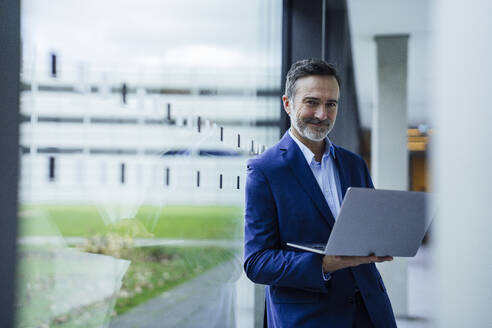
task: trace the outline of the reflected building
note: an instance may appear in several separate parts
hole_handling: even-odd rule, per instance
[[[22,75],[23,89],[21,96],[21,152],[22,156],[21,201],[29,203],[96,203],[101,200],[100,189],[111,190],[108,194],[120,195],[127,190],[138,189],[149,194],[144,196],[146,201],[155,204],[163,201],[177,203],[191,201],[183,195],[195,186],[195,173],[201,170],[201,188],[195,188],[196,202],[209,202],[219,188],[221,174],[223,188],[235,189],[238,172],[243,172],[245,159],[274,144],[279,135],[278,123],[280,115],[278,86],[270,85],[262,72],[209,73],[197,78],[196,74],[156,72],[153,80],[151,73],[142,72],[138,84],[108,82],[106,78],[119,73],[85,71],[80,76],[94,76],[93,80],[81,81],[69,74],[70,68],[58,70],[57,76],[48,75],[26,64]],[[236,203],[241,198],[216,197],[219,203]],[[158,82],[160,76],[166,76],[166,82]],[[248,86],[243,81],[256,81]],[[173,187],[174,193],[166,192]],[[240,178],[244,182],[244,173]]]

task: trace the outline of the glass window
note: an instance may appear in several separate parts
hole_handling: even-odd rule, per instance
[[[281,0],[225,1],[115,0],[97,1],[53,0],[49,1],[27,0],[22,2],[21,145],[20,217],[17,327],[144,327],[253,327],[253,287],[242,271],[243,208],[246,161],[275,143],[279,138],[281,45]]]

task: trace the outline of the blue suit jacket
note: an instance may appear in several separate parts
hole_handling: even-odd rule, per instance
[[[285,245],[287,242],[326,243],[332,230],[334,219],[316,180],[299,148],[287,132],[278,144],[248,162],[248,173],[246,186],[245,233],[245,247],[244,268],[247,275],[253,282],[266,285],[266,299],[268,327],[352,327],[353,314],[355,306],[351,300],[358,287],[375,327],[396,327],[392,308],[380,275],[374,264],[366,265],[335,271],[328,282],[324,281],[322,275],[322,256],[314,253],[298,251]],[[335,161],[339,174],[343,198],[348,187],[373,187],[366,165],[361,157],[335,145]]]

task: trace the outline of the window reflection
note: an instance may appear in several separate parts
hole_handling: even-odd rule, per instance
[[[252,326],[252,287],[242,274],[242,207],[246,160],[273,144],[278,138],[280,71],[280,1],[109,1],[29,1],[22,2],[23,58],[21,108],[20,254],[18,277],[17,327],[127,327],[140,326],[219,327]]]

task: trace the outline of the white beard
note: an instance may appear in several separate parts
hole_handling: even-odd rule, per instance
[[[329,122],[329,124],[321,127],[315,128],[308,125],[306,121],[311,121],[308,119],[303,121],[299,119],[298,114],[297,116],[297,111],[293,108],[290,116],[292,125],[302,137],[304,137],[312,141],[318,142],[323,140],[330,133],[333,128],[335,121],[326,120],[325,122]],[[317,123],[320,122],[315,119]]]

